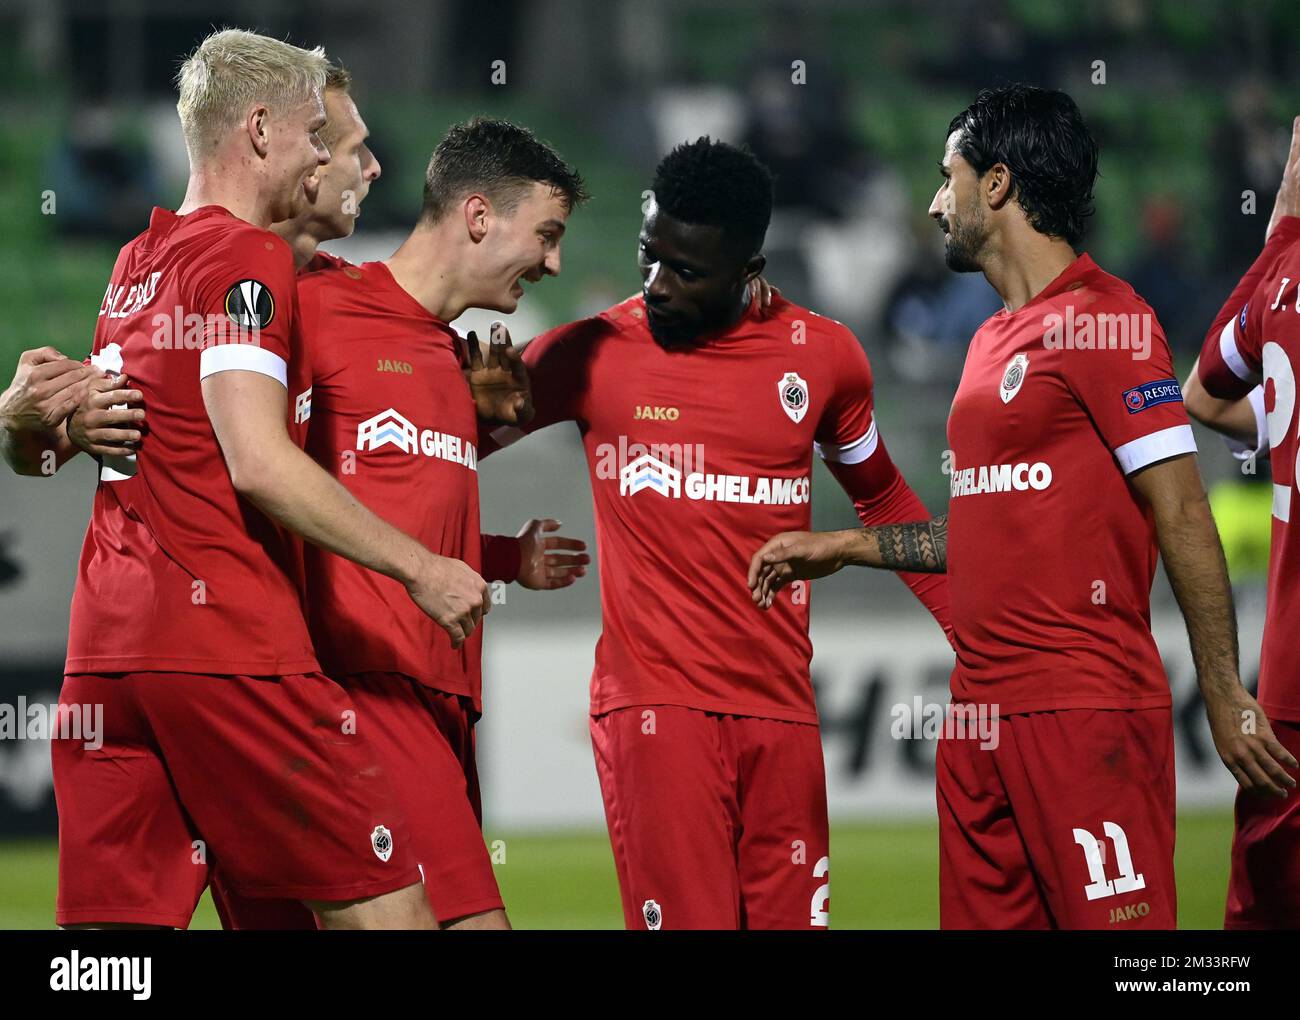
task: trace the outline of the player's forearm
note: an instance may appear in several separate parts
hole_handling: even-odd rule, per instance
[[[832,473],[852,498],[859,518],[865,527],[879,526],[892,521],[924,520],[930,517],[929,511],[888,457],[882,445],[870,459],[859,465],[829,464]],[[932,615],[946,633],[951,633],[951,617],[946,577],[937,574],[900,571],[898,576]],[[884,469],[871,463],[884,456]]]
[[[372,512],[286,437],[285,442],[242,472],[231,470],[236,489],[269,517],[307,541],[410,586],[418,576],[420,562],[430,554],[419,543]]]
[[[1225,559],[1207,500],[1202,496],[1190,498],[1157,512],[1156,523],[1161,553],[1171,585],[1184,617],[1201,690],[1205,697],[1222,696],[1239,683],[1236,619]]]
[[[502,425],[478,419],[478,438],[476,453],[479,461],[525,437],[529,432],[514,426]]]
[[[1248,443],[1253,446],[1259,442],[1259,411],[1262,407],[1262,389],[1258,394],[1232,399],[1220,399],[1209,394],[1199,377],[1198,370],[1194,367],[1184,388],[1184,403],[1189,415],[1205,426],[1242,443]]]
[[[947,513],[926,521],[876,526],[836,533],[840,564],[844,566],[861,566],[888,570],[935,574],[946,573],[947,529]]]
[[[0,423],[0,455],[16,474],[27,476],[47,476],[53,474],[65,461],[79,451],[69,442],[62,425],[53,430],[34,431],[15,428],[8,422]]]

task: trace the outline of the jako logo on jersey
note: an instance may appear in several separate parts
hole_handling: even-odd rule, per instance
[[[300,424],[310,419],[311,413],[312,389],[310,387],[295,398],[295,409],[294,420],[295,424]]]
[[[1001,381],[1000,390],[1001,399],[1004,404],[1008,403],[1018,392],[1026,376],[1029,360],[1027,354],[1022,352],[1015,355],[1008,364]]]
[[[778,392],[782,408],[794,423],[800,423],[807,411],[809,403],[809,392],[807,382],[794,372],[788,372],[777,384]]]
[[[974,467],[955,470],[952,476],[950,487],[952,497],[974,494],[1011,491],[1044,490],[1050,486],[1052,479],[1052,470],[1044,461],[1031,464],[1022,462],[1014,465],[1008,464]]]
[[[1135,905],[1131,904],[1126,906],[1110,908],[1108,924],[1114,924],[1147,916],[1150,912],[1149,902],[1143,901]]]
[[[413,375],[413,368],[411,364],[403,361],[387,359],[377,359],[377,371],[382,372],[404,374],[409,375]]]
[[[384,825],[377,825],[372,832],[370,838],[374,852],[379,859],[385,862],[389,860],[393,851],[393,844],[391,832]]]
[[[757,477],[694,472],[683,476],[681,471],[648,454],[644,454],[626,466],[620,474],[620,495],[632,495],[648,487],[667,498],[680,498],[683,493],[689,500],[747,504],[784,505],[807,503],[810,499],[810,481],[809,477],[789,478]]]
[[[356,448],[358,452],[377,450],[386,445],[392,445],[409,454],[420,454],[457,463],[476,471],[477,453],[474,444],[459,437],[427,429],[421,430],[393,408],[391,408],[361,423],[358,427]]]
[[[1178,381],[1172,378],[1147,383],[1124,392],[1123,397],[1126,408],[1130,414],[1138,413],[1150,407],[1172,402],[1181,402],[1183,398]]]
[[[643,916],[648,930],[660,930],[662,925],[662,910],[659,904],[653,899],[647,899],[643,905]]]
[[[680,415],[679,409],[675,407],[668,407],[645,405],[638,405],[634,410],[634,420],[677,421]]]
[[[224,308],[231,320],[241,327],[251,329],[261,329],[267,327],[272,322],[275,312],[275,302],[270,290],[258,280],[247,279],[238,282],[229,289],[225,297]]]

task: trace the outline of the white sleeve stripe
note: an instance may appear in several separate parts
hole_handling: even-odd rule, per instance
[[[1244,361],[1237,347],[1235,336],[1235,326],[1238,318],[1234,316],[1225,325],[1219,337],[1219,347],[1221,356],[1228,367],[1240,380],[1257,384],[1260,380],[1259,375],[1251,371]]]
[[[251,371],[271,377],[287,388],[287,365],[284,359],[274,353],[259,346],[235,343],[211,346],[203,349],[200,358],[200,379],[223,372],[233,370]]]
[[[1154,432],[1124,444],[1113,451],[1122,471],[1127,475],[1158,461],[1183,454],[1196,452],[1195,440],[1190,424],[1184,424]]]
[[[827,462],[840,463],[851,465],[860,463],[870,458],[878,447],[878,431],[873,417],[868,431],[855,441],[842,445],[813,443],[818,455]]]
[[[1291,488],[1273,483],[1272,515],[1280,521],[1289,524],[1291,503]]]
[[[490,433],[490,437],[500,448],[504,448],[512,444],[527,435],[524,431],[513,426],[503,425],[494,430]]]

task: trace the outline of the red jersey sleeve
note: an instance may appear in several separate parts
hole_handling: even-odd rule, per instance
[[[272,233],[251,226],[233,231],[214,252],[197,267],[191,280],[196,300],[195,312],[203,317],[203,347],[200,359],[200,378],[230,370],[247,370],[270,376],[286,386],[296,299],[294,262],[289,247]]]
[[[873,381],[868,359],[856,339],[847,331],[838,344],[834,391],[817,429],[815,448],[852,502],[863,526],[930,520],[930,513],[900,473],[879,438],[873,412]],[[938,574],[901,573],[897,574],[924,606],[929,610],[951,641],[952,629],[946,576]]]
[[[844,330],[834,337],[833,363],[834,367],[834,389],[815,434],[815,447],[819,455],[829,463],[857,464],[871,457],[876,447],[877,435],[873,411],[873,377],[866,354],[851,332]]]
[[[487,582],[500,581],[509,583],[517,581],[521,564],[521,545],[518,537],[482,534],[480,538],[481,546],[481,575]]]
[[[599,337],[612,327],[601,318],[592,318],[560,326],[541,334],[522,348],[522,357],[528,373],[536,413],[532,421],[522,429],[512,426],[496,426],[480,423],[479,458],[511,444],[524,436],[559,422],[572,420],[581,424],[584,419],[590,354]]]
[[[1260,380],[1262,346],[1258,339],[1259,311],[1267,295],[1256,295],[1257,290],[1278,261],[1300,237],[1300,217],[1285,217],[1278,223],[1258,257],[1238,283],[1216,317],[1205,339],[1198,364],[1198,376],[1207,393],[1219,399],[1237,399],[1250,394]]]
[[[1107,314],[1120,317],[1147,339],[1144,352],[1137,344],[1075,351],[1065,361],[1065,382],[1126,475],[1170,457],[1197,452],[1192,429],[1182,401],[1181,387],[1174,375],[1171,351],[1152,310],[1137,298],[1127,299],[1105,296],[1087,309],[1098,319]]]

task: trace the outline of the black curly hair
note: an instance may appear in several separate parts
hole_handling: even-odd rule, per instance
[[[746,258],[760,252],[771,216],[773,201],[773,179],[769,170],[745,147],[739,147],[704,136],[695,141],[678,145],[657,165],[652,187],[658,207],[674,219],[687,223],[720,227],[728,242],[738,247]]]
[[[1020,84],[982,90],[972,105],[952,119],[947,134],[961,130],[957,150],[979,177],[998,162],[1010,169],[1014,197],[1035,231],[1077,245],[1083,236],[1086,219],[1093,214],[1093,188],[1097,174],[1098,148],[1074,100],[1064,92]]]
[[[482,191],[505,215],[511,213],[534,182],[546,183],[563,194],[570,211],[588,199],[588,194],[581,176],[546,142],[538,138],[528,129],[503,120],[477,117],[453,126],[435,149],[427,168],[421,217],[425,222],[436,222],[449,211],[457,200],[471,191]]]

